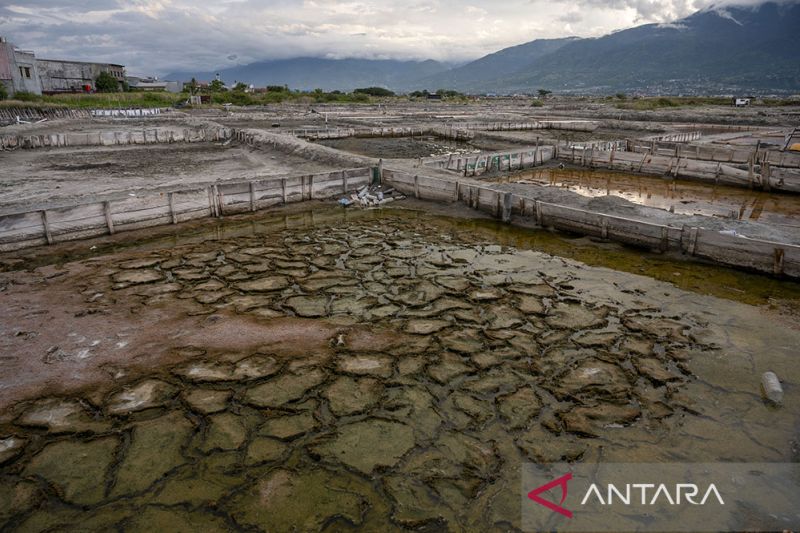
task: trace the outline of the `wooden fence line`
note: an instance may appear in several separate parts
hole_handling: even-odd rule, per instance
[[[561,130],[591,132],[596,130],[599,126],[599,122],[584,120],[541,120],[532,122],[482,122],[462,123],[454,124],[459,128],[471,130],[496,131],[515,131],[538,130]]]
[[[558,150],[558,158],[571,163],[594,168],[602,168],[701,181],[732,186],[762,189],[766,191],[800,193],[800,174],[786,169],[773,169],[769,163],[764,163],[757,169],[751,161],[746,170],[718,162],[705,161],[683,156],[663,156],[645,153],[618,151],[603,151],[591,149],[580,150],[573,148],[568,150],[562,149]]]
[[[84,146],[105,146],[135,144],[150,144],[188,142],[213,142],[230,139],[233,135],[233,129],[222,127],[216,128],[212,127],[190,128],[158,127],[138,130],[112,131],[81,133],[74,132],[32,135],[0,135],[0,150],[31,149],[53,147]]]
[[[87,109],[49,108],[21,107],[8,107],[0,108],[0,124],[12,124],[17,122],[17,117],[26,121],[36,121],[44,119],[52,120],[57,119],[86,119],[96,117],[137,118],[141,117],[159,115],[169,110],[169,108],[138,108],[116,109]]]
[[[513,214],[534,220],[538,225],[579,233],[662,251],[678,251],[691,256],[707,259],[723,264],[778,275],[800,278],[800,246],[726,234],[697,227],[664,225],[540,201],[533,197],[497,190],[487,186],[450,179],[410,174],[385,168],[381,175],[385,182],[400,191],[421,199],[445,202],[460,202],[510,223]]]
[[[469,154],[452,154],[420,159],[421,167],[435,168],[454,171],[461,173],[465,176],[476,176],[493,170],[502,171],[512,171],[539,166],[552,159],[557,151],[556,147],[543,145],[515,150],[489,153],[481,152]]]
[[[405,127],[361,128],[304,129],[298,129],[290,131],[293,136],[310,140],[337,139],[355,137],[362,138],[393,137],[433,136],[455,140],[468,140],[474,137],[473,133],[463,128],[446,126],[444,127],[423,128]]]
[[[47,244],[93,237],[155,226],[173,224],[196,219],[256,211],[283,204],[333,196],[346,193],[371,182],[373,174],[373,168],[365,167],[330,172],[280,178],[267,178],[230,182],[199,184],[187,189],[147,192],[140,196],[127,196],[71,206],[51,208],[27,212],[0,215],[0,251],[8,251]]]
[[[730,148],[712,145],[693,144],[689,145],[673,142],[668,142],[632,140],[628,142],[627,150],[632,152],[681,157],[725,163],[738,164],[747,164],[752,161],[755,165],[768,163],[773,167],[791,168],[800,169],[800,154],[784,151],[762,149],[758,146],[754,148],[743,147],[739,148]]]
[[[700,139],[702,136],[702,131],[693,131],[689,132],[680,132],[663,134],[644,137],[640,140],[646,141],[667,142],[673,142],[684,143]]]

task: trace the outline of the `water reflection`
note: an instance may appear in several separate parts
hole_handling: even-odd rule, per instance
[[[615,172],[567,169],[540,169],[498,178],[498,182],[530,183],[567,189],[586,197],[619,196],[636,204],[673,211],[679,214],[712,216],[742,220],[750,220],[775,225],[800,228],[800,196],[775,194],[736,188]]]

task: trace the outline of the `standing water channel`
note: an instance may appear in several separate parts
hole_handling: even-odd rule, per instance
[[[786,228],[800,228],[800,195],[775,194],[725,186],[710,186],[705,183],[667,179],[658,177],[596,170],[550,168],[527,171],[492,179],[496,183],[512,183],[533,184],[566,189],[586,197],[593,198],[613,195],[623,198],[635,204],[673,211],[678,214],[711,216],[741,220],[749,220]]]
[[[398,209],[352,213],[326,207],[311,212],[225,221],[215,228],[126,246],[17,262],[8,257],[0,280],[2,379],[0,390],[0,516],[5,530],[248,531],[428,530],[483,531],[520,529],[520,465],[529,461],[628,462],[797,461],[800,418],[795,406],[800,370],[794,362],[800,341],[796,315],[779,315],[775,302],[795,313],[800,291],[796,283],[679,262],[619,247],[602,248],[549,233]],[[787,407],[769,407],[759,395],[759,376],[770,369],[783,379]],[[652,278],[686,271],[700,269],[684,288]],[[733,288],[719,299],[706,288],[727,283]]]

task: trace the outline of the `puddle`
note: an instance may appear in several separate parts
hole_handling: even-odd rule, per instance
[[[590,198],[612,195],[624,198],[635,204],[667,210],[673,209],[678,214],[713,216],[743,220],[750,220],[788,228],[800,228],[800,196],[775,194],[736,188],[675,180],[669,180],[656,177],[599,171],[564,169],[542,169],[512,174],[491,180],[500,183],[531,183],[567,189]]]
[[[356,138],[334,139],[315,141],[321,144],[333,148],[368,157],[394,159],[427,157],[443,155],[451,153],[472,153],[480,150],[468,142],[443,140],[432,136],[423,136],[421,137],[371,138]]]
[[[685,291],[649,278],[589,266],[538,251],[548,247],[581,248],[559,235],[500,226],[492,221],[458,219],[400,210],[350,212],[323,210],[221,224],[212,231],[153,241],[88,259],[3,274],[11,282],[0,295],[7,312],[2,322],[5,377],[9,359],[34,360],[63,326],[47,315],[34,327],[38,310],[73,312],[73,305],[86,313],[66,321],[75,339],[103,339],[117,319],[134,320],[151,312],[186,321],[178,328],[164,320],[125,333],[126,345],[111,364],[103,341],[94,358],[80,359],[68,350],[53,364],[63,385],[103,357],[108,376],[102,383],[55,395],[44,382],[35,396],[0,411],[0,522],[12,530],[345,530],[506,530],[519,528],[519,467],[523,461],[795,461],[799,413],[794,408],[800,373],[793,360],[800,333],[767,318],[758,308]],[[758,397],[759,374],[768,369],[779,373],[786,390],[786,408],[770,408]],[[203,325],[181,332],[192,319]]]

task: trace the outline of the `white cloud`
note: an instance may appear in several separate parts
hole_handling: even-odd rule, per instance
[[[711,4],[712,0],[473,0],[468,3],[451,0],[410,0],[404,4],[393,0],[20,0],[0,6],[0,32],[19,46],[37,51],[38,56],[119,62],[127,65],[130,73],[161,74],[173,70],[209,70],[261,60],[308,56],[415,59],[462,61],[473,59],[501,48],[537,39],[574,35],[593,37],[644,22],[669,23]],[[739,3],[757,0],[732,0]]]

